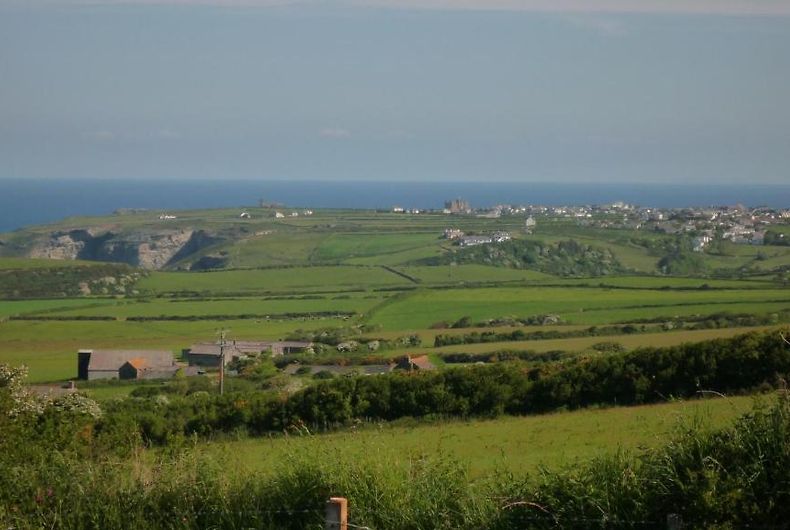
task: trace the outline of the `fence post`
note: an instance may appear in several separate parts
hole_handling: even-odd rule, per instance
[[[683,526],[683,522],[681,516],[678,514],[668,514],[666,519],[667,523],[666,526],[667,530],[682,530]]]
[[[332,497],[326,502],[325,519],[325,530],[348,530],[348,502],[346,498],[342,497]]]

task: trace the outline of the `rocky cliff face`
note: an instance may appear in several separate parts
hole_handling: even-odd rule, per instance
[[[65,232],[55,232],[34,244],[28,253],[29,257],[57,259],[79,259],[125,263],[151,270],[160,269],[189,256],[205,247],[223,240],[202,230],[185,229],[126,234],[90,229],[78,229]]]

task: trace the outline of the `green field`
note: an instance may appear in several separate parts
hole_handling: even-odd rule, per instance
[[[655,290],[678,289],[689,290],[698,289],[702,290],[711,289],[770,289],[779,287],[771,278],[722,279],[683,277],[637,275],[639,276],[611,276],[595,278],[570,279],[564,278],[552,278],[539,283],[565,286],[614,287]]]
[[[280,299],[238,298],[217,300],[167,299],[155,299],[148,301],[131,301],[54,311],[47,314],[54,316],[110,316],[116,318],[141,317],[197,316],[224,315],[234,316],[243,315],[280,315],[288,313],[351,312],[364,312],[381,302],[385,298],[374,295],[356,295],[331,296],[314,299]]]
[[[141,280],[136,286],[140,291],[154,294],[167,293],[190,292],[220,294],[225,293],[256,293],[281,292],[285,293],[302,291],[323,292],[363,290],[375,287],[392,287],[414,285],[410,281],[381,267],[353,266],[341,267],[301,267],[253,270],[235,270],[186,274],[174,272],[156,272]]]
[[[694,312],[701,310],[708,314],[722,311],[747,312],[769,307],[772,312],[777,306],[790,307],[790,292],[775,289],[670,291],[664,290],[645,291],[639,290],[562,287],[515,287],[507,288],[421,290],[402,295],[381,307],[370,317],[370,322],[392,330],[424,329],[439,321],[453,322],[467,315],[474,321],[510,316],[522,317],[552,313],[558,314],[571,323],[592,324],[674,315],[685,307],[693,307]],[[605,318],[595,317],[596,311],[608,311]]]
[[[330,261],[343,260],[364,257],[399,254],[406,251],[428,247],[436,248],[440,241],[437,233],[430,232],[426,233],[411,233],[393,234],[371,233],[339,234],[331,234],[320,242],[311,256],[314,261]]]
[[[478,265],[451,265],[449,266],[412,266],[394,267],[398,270],[427,284],[434,283],[489,282],[547,281],[558,280],[554,277],[537,271],[512,269]]]
[[[355,461],[370,459],[385,460],[393,466],[405,466],[425,455],[442,456],[455,459],[468,465],[473,474],[491,473],[499,469],[516,473],[537,471],[538,467],[560,468],[620,449],[633,450],[660,445],[667,435],[684,422],[701,421],[710,427],[723,426],[752,407],[753,399],[746,397],[669,403],[660,405],[589,410],[530,417],[510,417],[493,420],[451,421],[438,424],[370,427],[356,431],[324,435],[248,440],[236,442],[211,444],[201,449],[215,456],[221,456],[233,470],[266,471],[292,454],[321,454],[333,459]]]
[[[66,311],[73,310],[77,308],[85,308],[110,305],[114,301],[103,299],[77,298],[75,299],[26,300],[22,301],[14,301],[0,300],[0,317],[4,317],[37,313],[51,314],[60,310]]]
[[[767,327],[758,327],[756,328],[733,328],[698,330],[688,330],[626,335],[594,336],[557,339],[522,341],[498,342],[444,346],[423,351],[447,353],[448,352],[483,353],[492,352],[500,350],[532,350],[538,352],[560,351],[575,352],[591,351],[592,345],[605,341],[613,341],[619,343],[627,349],[632,349],[645,346],[657,347],[672,346],[690,342],[696,342],[718,338],[730,337],[758,329],[771,329]],[[412,349],[416,352],[421,350]]]

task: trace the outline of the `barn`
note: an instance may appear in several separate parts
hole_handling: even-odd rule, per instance
[[[78,351],[78,378],[83,380],[161,378],[172,376],[178,368],[175,363],[171,352],[166,350],[126,350],[104,349],[83,349]]]

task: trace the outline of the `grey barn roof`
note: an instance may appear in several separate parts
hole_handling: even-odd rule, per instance
[[[90,353],[90,360],[88,366],[88,371],[116,371],[128,361],[135,359],[144,359],[147,366],[154,367],[168,367],[173,365],[174,361],[172,353],[167,350],[126,350],[104,349],[82,349],[79,353]]]

